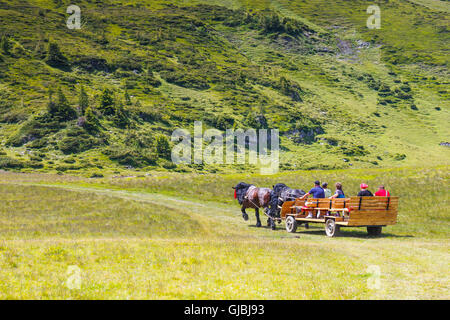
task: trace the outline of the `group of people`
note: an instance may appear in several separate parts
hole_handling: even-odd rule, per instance
[[[336,190],[334,194],[328,189],[328,185],[326,182],[321,185],[319,180],[314,182],[315,186],[300,199],[304,199],[311,195],[314,198],[331,198],[329,199],[338,198],[345,198],[345,195],[343,191],[342,184],[338,182],[335,185]],[[374,196],[371,191],[367,190],[369,186],[365,183],[360,183],[360,190],[356,196]],[[379,185],[379,191],[375,192],[375,196],[389,197],[390,195],[389,191],[386,190],[384,185]]]

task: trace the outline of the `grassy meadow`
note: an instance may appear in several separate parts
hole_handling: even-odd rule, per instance
[[[447,190],[449,186],[448,166],[431,168],[407,168],[366,170],[302,171],[274,176],[155,173],[151,176],[89,179],[84,177],[0,172],[0,193],[3,197],[0,211],[0,299],[7,299],[300,299],[448,299],[450,281],[448,272],[450,219]],[[233,199],[231,186],[242,180],[266,187],[281,181],[307,190],[315,178],[331,183],[342,181],[347,195],[355,195],[359,183],[366,180],[372,188],[383,181],[392,194],[400,196],[398,224],[384,228],[382,236],[375,238],[369,237],[363,228],[344,228],[340,237],[326,238],[322,224],[307,229],[300,227],[295,234],[288,234],[281,223],[275,232],[267,228],[256,228],[253,212],[248,210],[250,221],[243,221],[237,202]],[[73,266],[79,267],[80,285],[75,288],[68,286]],[[380,271],[379,278],[372,272],[375,265]],[[379,279],[378,287],[369,286],[374,280]]]

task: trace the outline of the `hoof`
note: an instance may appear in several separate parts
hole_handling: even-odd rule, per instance
[[[261,227],[261,222],[257,222],[256,227]]]
[[[249,219],[248,215],[244,214],[242,216],[245,221],[247,221]]]
[[[276,226],[274,222],[271,227],[272,230],[276,230]]]

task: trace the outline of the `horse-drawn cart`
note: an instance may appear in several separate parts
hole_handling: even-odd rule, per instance
[[[352,198],[318,199],[311,199],[303,200],[299,198],[294,201],[287,201],[283,203],[281,210],[281,219],[285,220],[287,232],[295,232],[299,223],[324,223],[327,236],[333,237],[339,233],[341,227],[366,227],[369,235],[380,235],[383,226],[396,224],[398,208],[398,197],[350,197]]]

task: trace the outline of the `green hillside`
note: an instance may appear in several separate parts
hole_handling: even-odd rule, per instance
[[[324,1],[254,0],[80,1],[76,3],[81,9],[82,29],[66,28],[68,0],[2,1],[0,5],[0,169],[13,170],[74,173],[81,172],[96,176],[140,170],[157,170],[216,172],[257,170],[254,166],[175,165],[170,162],[170,135],[175,128],[193,129],[193,121],[203,121],[205,128],[278,128],[281,135],[281,170],[368,168],[448,164],[449,148],[439,143],[449,141],[448,47],[449,39],[449,1],[425,0],[403,1]],[[366,8],[371,4],[378,4],[381,10],[381,29],[368,29]]]

